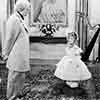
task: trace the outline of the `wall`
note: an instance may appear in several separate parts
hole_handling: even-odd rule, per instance
[[[99,24],[100,24],[100,0],[89,0],[89,13],[90,21],[92,25]]]
[[[90,22],[92,25],[92,26],[96,24],[100,23],[100,9],[99,11],[100,0],[85,0],[85,2],[82,0],[76,0],[78,1],[72,0],[68,0],[68,21],[69,25],[68,29],[69,27],[73,28],[75,27],[77,32],[79,33],[80,39],[79,44],[82,49],[85,50],[89,43],[95,32],[95,30],[91,30],[87,31],[87,27],[88,27],[86,24],[86,20],[85,22],[84,18],[80,18],[80,17],[76,15],[77,16],[75,20],[75,13],[76,11],[81,12],[88,13],[89,15]],[[41,57],[44,58],[59,58],[63,56],[64,55],[64,51],[62,54],[62,52],[64,48],[64,44],[62,49],[62,47],[58,50],[55,48],[59,48],[59,45],[54,45],[52,46],[46,45],[41,48],[41,45],[40,47],[38,43],[38,46],[36,46],[36,44],[34,44],[33,43],[33,48],[32,52],[34,55],[38,55],[33,57],[35,57],[38,58],[39,53],[39,51],[41,56],[40,59]],[[89,58],[91,60],[95,60],[96,58],[97,56],[98,58],[98,49],[99,43],[98,45],[99,39],[100,38],[98,38],[93,49],[91,54]],[[57,33],[56,36],[62,36],[62,34]],[[57,53],[54,53],[53,50],[56,50]],[[36,49],[38,50],[34,50],[37,48],[34,49],[34,46],[38,48]],[[33,33],[33,37],[35,33],[36,34],[34,31]],[[44,47],[46,48],[43,48]]]
[[[49,60],[54,59],[61,59],[65,54],[65,50],[66,44],[48,44],[36,43],[32,43],[31,46],[31,58],[34,59],[51,59]],[[67,30],[68,28],[67,32],[68,31],[70,30],[68,29],[74,29],[75,27],[75,0],[68,0],[68,25]],[[63,32],[62,33],[62,34],[58,32],[57,34],[56,32],[55,36],[61,37],[59,36],[65,36]],[[36,34],[37,36],[38,32],[36,33],[34,30],[31,35],[34,36]]]

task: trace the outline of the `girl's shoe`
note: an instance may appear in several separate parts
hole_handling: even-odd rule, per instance
[[[66,81],[66,84],[70,86],[71,88],[75,88],[79,86],[78,82],[70,82]]]

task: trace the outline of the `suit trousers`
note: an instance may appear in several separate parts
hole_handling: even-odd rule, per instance
[[[17,71],[9,70],[8,75],[7,89],[7,96],[8,100],[16,100],[18,99],[13,99],[22,91],[24,84],[25,76],[25,72],[19,72]]]

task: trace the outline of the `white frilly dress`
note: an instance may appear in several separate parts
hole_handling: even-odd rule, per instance
[[[88,69],[86,65],[85,64],[81,59],[80,53],[82,52],[81,48],[80,48],[76,45],[75,44],[72,48],[66,47],[65,52],[66,50],[66,54],[56,65],[57,67],[54,74],[55,76],[63,80],[72,81],[74,81],[87,80],[91,78],[91,74]]]

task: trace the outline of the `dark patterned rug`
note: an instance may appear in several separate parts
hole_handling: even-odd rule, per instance
[[[69,100],[69,98],[72,98],[72,100],[79,100],[85,99],[86,100],[87,98],[87,96],[83,90],[79,88],[75,89],[76,90],[71,89],[67,86],[66,86],[64,82],[58,79],[53,75],[55,70],[55,66],[53,65],[49,65],[51,64],[47,65],[46,64],[44,65],[31,65],[31,69],[32,68],[30,72],[26,73],[26,78],[24,87],[23,91],[21,91],[20,95],[16,96],[23,99],[21,100]],[[89,68],[89,69],[92,73],[96,89],[96,98],[99,99],[100,99],[100,64],[98,63],[94,63],[96,64],[88,64]],[[0,76],[2,80],[2,82],[0,84],[0,100],[5,100],[6,96],[6,92],[7,76],[7,72],[8,72],[6,68],[5,69],[5,65],[0,65]],[[74,95],[74,99],[73,98]]]

